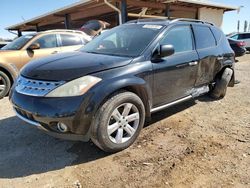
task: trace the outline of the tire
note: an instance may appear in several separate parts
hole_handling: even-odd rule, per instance
[[[0,71],[0,99],[6,96],[9,92],[11,87],[11,83],[10,79],[4,72]]]
[[[142,101],[136,94],[130,92],[124,91],[126,92],[120,92],[113,95],[100,107],[95,116],[92,123],[91,128],[91,139],[98,147],[106,152],[117,152],[125,149],[132,145],[138,136],[140,132],[143,127],[145,119],[145,109],[144,105]]]
[[[228,85],[231,79],[233,74],[233,70],[229,68],[226,68],[223,73],[220,79],[217,79],[215,86],[210,95],[212,98],[217,99],[223,98],[225,97]]]

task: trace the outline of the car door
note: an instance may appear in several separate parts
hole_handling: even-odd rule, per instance
[[[81,48],[85,44],[87,43],[84,41],[83,40],[79,35],[67,34],[60,34],[60,39],[61,51],[64,52],[68,52],[77,50]]]
[[[180,25],[173,27],[167,31],[160,42],[160,45],[173,45],[175,52],[173,55],[164,58],[161,62],[157,63],[153,63],[154,77],[154,83],[153,100],[154,98],[153,106],[156,107],[168,103],[172,102],[176,100],[187,96],[191,94],[191,91],[194,86],[196,78],[197,70],[198,55],[194,47],[194,43],[192,31],[190,25]]]
[[[223,51],[223,49],[220,49],[219,46],[216,46],[216,40],[210,28],[206,25],[197,24],[193,24],[192,26],[193,28],[196,45],[196,47],[199,57],[198,68],[197,79],[195,85],[197,87],[204,85],[206,85],[212,81],[213,81],[215,75],[214,74],[216,71],[216,69],[220,68],[220,62],[223,61],[224,56]]]
[[[46,34],[44,35],[38,36],[38,37],[33,39],[28,45],[27,43],[26,49],[25,47],[23,51],[22,49],[21,60],[23,64],[24,62],[24,64],[32,60],[50,55],[59,53],[61,50],[58,44],[58,42],[56,34]],[[36,44],[34,43],[38,43],[40,47],[39,49],[31,50],[29,50],[29,46],[32,44]]]

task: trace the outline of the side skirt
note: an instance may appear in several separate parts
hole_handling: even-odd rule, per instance
[[[151,113],[155,113],[156,112],[164,109],[177,104],[191,99],[193,98],[190,94],[189,96],[182,98],[172,102],[158,107],[151,109]]]
[[[151,113],[154,113],[159,111],[170,107],[179,103],[181,103],[197,97],[198,97],[207,93],[211,90],[210,89],[208,85],[204,85],[206,86],[202,86],[197,88],[193,88],[191,93],[192,94],[185,97],[164,105],[154,108],[151,109]]]

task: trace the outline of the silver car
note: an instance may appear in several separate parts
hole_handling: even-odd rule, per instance
[[[250,51],[250,32],[245,32],[243,33],[239,33],[231,35],[230,38],[237,40],[241,40],[245,41],[246,45],[247,46],[245,46],[248,51]]]

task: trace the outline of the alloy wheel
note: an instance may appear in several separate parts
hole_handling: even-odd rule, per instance
[[[1,94],[1,93],[5,92],[7,83],[5,79],[0,75],[0,96]]]
[[[120,144],[124,143],[131,139],[136,132],[138,128],[140,120],[140,116],[138,108],[133,104],[131,103],[124,103],[117,107],[112,113],[109,119],[109,124],[108,122],[107,130],[109,138],[113,143]]]

